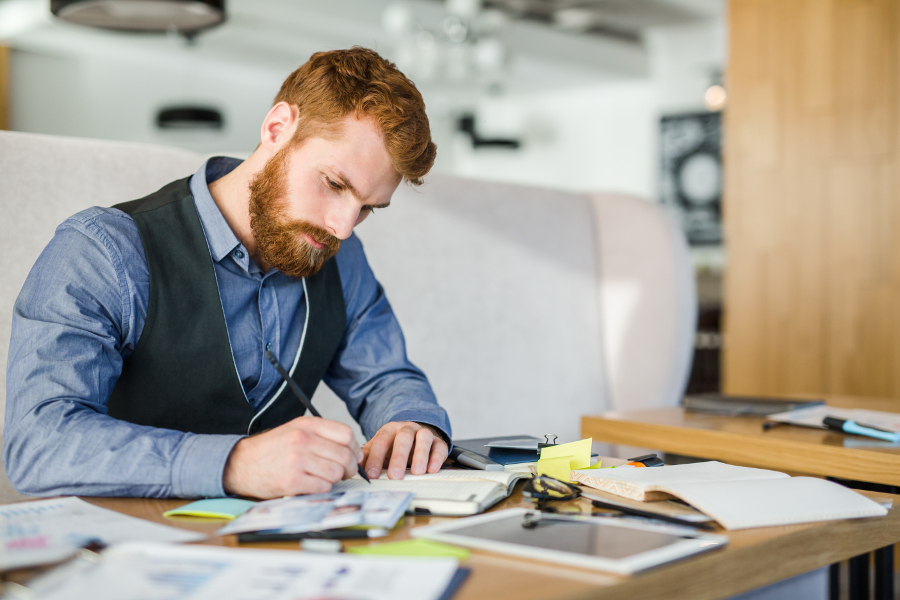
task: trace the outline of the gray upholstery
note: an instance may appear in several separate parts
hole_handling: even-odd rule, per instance
[[[375,272],[383,284],[407,335],[409,357],[426,371],[460,436],[512,433],[555,433],[568,440],[579,436],[579,415],[616,408],[674,405],[683,390],[689,366],[695,315],[693,280],[684,239],[661,208],[631,197],[604,195],[589,196],[433,175],[421,189],[400,186],[391,209],[377,212],[357,229]],[[177,149],[113,142],[0,132],[0,199],[5,221],[0,263],[5,279],[0,298],[0,365],[6,361],[13,303],[33,262],[62,219],[90,205],[109,205],[144,195],[171,180],[194,172],[204,157]],[[322,385],[315,400],[326,415],[347,418],[344,409]],[[5,370],[0,394],[5,400]]]

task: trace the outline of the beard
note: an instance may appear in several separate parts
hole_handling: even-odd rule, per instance
[[[321,228],[303,220],[291,220],[286,213],[287,179],[286,174],[291,146],[284,148],[270,158],[264,167],[254,178],[250,185],[250,199],[249,206],[251,230],[259,253],[266,264],[291,277],[299,279],[310,276],[318,272],[327,260],[335,255],[339,249],[341,241]],[[304,234],[326,247],[320,249],[313,246],[306,241]]]

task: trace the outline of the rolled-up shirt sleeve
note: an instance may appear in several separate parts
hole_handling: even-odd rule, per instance
[[[109,209],[91,209],[74,216],[61,225],[31,271],[14,307],[7,373],[7,396],[2,458],[11,483],[19,492],[35,495],[77,494],[82,495],[161,497],[199,497],[224,495],[222,475],[230,451],[242,435],[200,435],[137,425],[108,417],[106,403],[122,370],[123,362],[141,333],[135,330],[134,311],[147,309],[134,301],[136,287],[150,284],[128,273],[122,252],[143,252],[136,236],[116,235],[133,224],[125,214]],[[104,219],[104,227],[98,227],[95,220]]]
[[[343,242],[341,250],[337,255],[347,312],[347,325],[341,345],[323,381],[346,403],[351,415],[359,422],[364,434],[370,439],[382,425],[392,421],[412,421],[430,425],[442,432],[448,442],[452,436],[448,413],[439,405],[425,374],[407,359],[404,336],[383,289],[376,279],[367,261],[360,241],[355,234]]]

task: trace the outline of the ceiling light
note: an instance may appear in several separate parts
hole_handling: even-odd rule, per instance
[[[107,29],[134,32],[177,32],[189,35],[219,24],[225,20],[224,0],[51,0],[51,12],[59,18],[72,23]]]
[[[716,112],[723,110],[726,104],[727,98],[727,93],[723,86],[719,85],[712,85],[704,92],[704,103],[707,109],[711,111]]]

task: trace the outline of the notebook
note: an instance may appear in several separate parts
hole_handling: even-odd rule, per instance
[[[510,495],[517,480],[531,478],[531,473],[498,471],[464,470],[443,470],[433,474],[417,475],[406,474],[403,480],[389,480],[386,474],[368,484],[359,476],[336,483],[332,488],[333,492],[362,490],[379,491],[400,491],[413,493],[414,497],[407,510],[411,514],[426,514],[446,516],[463,516],[477,514]]]
[[[682,404],[687,411],[715,414],[753,416],[763,417],[776,413],[823,405],[824,400],[809,400],[786,398],[734,396],[728,396],[717,394],[702,394],[683,397]]]
[[[883,516],[888,512],[883,506],[841,485],[821,479],[804,477],[792,477],[780,472],[729,465],[714,461],[649,468],[620,469],[572,470],[572,479],[584,485],[637,500],[648,501],[678,498],[714,519],[728,530],[862,517]]]

